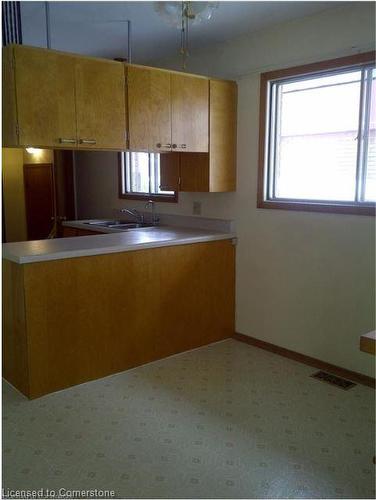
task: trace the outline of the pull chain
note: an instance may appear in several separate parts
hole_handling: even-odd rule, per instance
[[[185,71],[186,67],[187,58],[189,54],[188,49],[188,37],[189,15],[190,17],[189,8],[189,2],[184,2],[184,0],[181,4],[181,45],[180,52],[182,56],[182,67]]]

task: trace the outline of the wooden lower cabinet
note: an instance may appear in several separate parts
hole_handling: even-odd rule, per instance
[[[134,367],[155,360],[233,336],[234,330],[234,318],[235,248],[230,240],[173,246],[102,255],[41,262],[21,265],[3,260],[3,376],[13,385],[29,398],[33,398]]]
[[[103,232],[80,229],[68,226],[62,226],[62,237],[69,237],[95,235],[100,234],[104,234]]]
[[[67,226],[62,226],[62,237],[73,237],[78,236],[78,231],[76,228]]]

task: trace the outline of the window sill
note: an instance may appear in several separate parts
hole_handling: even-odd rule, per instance
[[[286,210],[327,213],[350,214],[359,215],[376,216],[376,204],[362,205],[340,204],[317,203],[285,201],[259,200],[257,204],[257,208],[269,209]]]
[[[147,201],[151,200],[156,202],[160,202],[177,203],[178,201],[178,195],[176,191],[175,195],[162,195],[150,194],[144,193],[146,194],[129,193],[123,194],[119,194],[119,198],[122,199],[136,200],[143,201]]]

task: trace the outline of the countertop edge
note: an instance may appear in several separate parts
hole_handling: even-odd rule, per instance
[[[210,235],[192,236],[162,241],[156,241],[144,243],[138,243],[126,244],[117,246],[115,245],[107,247],[77,250],[69,250],[47,254],[19,256],[3,253],[1,258],[18,264],[26,264],[40,262],[44,262],[56,260],[61,260],[71,258],[85,257],[140,250],[144,249],[183,245],[206,242],[217,241],[232,239],[236,239],[235,233],[219,233],[215,235]],[[92,236],[82,236],[82,238],[92,238]]]

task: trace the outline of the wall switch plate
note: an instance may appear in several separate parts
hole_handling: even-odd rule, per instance
[[[197,201],[194,201],[193,204],[193,215],[201,215],[201,202]]]

